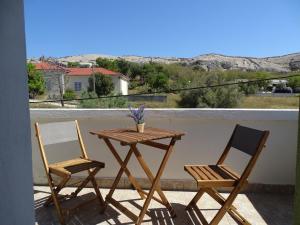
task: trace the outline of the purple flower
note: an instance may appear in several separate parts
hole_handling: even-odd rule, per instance
[[[134,119],[134,120],[136,124],[140,124],[144,123],[144,110],[145,106],[144,104],[142,105],[137,109],[134,109],[129,105],[130,114],[128,116]]]

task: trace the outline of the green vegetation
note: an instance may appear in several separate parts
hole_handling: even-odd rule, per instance
[[[250,97],[245,97],[243,100],[236,108],[272,108],[276,109],[293,108],[298,108],[299,106],[299,97],[272,97],[254,96],[248,96]]]
[[[95,91],[96,94],[98,95],[96,96],[102,96],[111,94],[111,93],[114,89],[114,85],[111,77],[110,76],[106,76],[102,74],[98,73],[96,73],[90,77],[89,80],[89,90],[90,92]],[[94,77],[95,79],[95,85],[94,82]],[[94,84],[95,86],[95,90],[94,89]]]
[[[64,96],[63,94],[63,99],[70,100],[75,99],[76,98],[76,94],[74,90],[71,89],[67,89],[65,92]]]
[[[78,62],[68,62],[67,67],[72,68],[76,67],[80,67],[80,63]]]
[[[126,98],[122,97],[115,97],[111,98],[104,98],[96,99],[80,100],[79,108],[123,108],[128,107],[128,102]],[[98,97],[96,93],[94,92],[83,92],[81,96],[81,98],[96,98]]]
[[[279,74],[262,71],[241,71],[235,70],[209,71],[205,71],[201,68],[196,66],[190,66],[179,64],[160,64],[151,62],[149,63],[136,63],[130,62],[120,59],[115,60],[103,58],[98,58],[96,62],[98,66],[111,70],[116,71],[128,76],[131,80],[130,90],[133,90],[141,86],[147,86],[153,90],[159,90],[161,91],[171,89],[185,88],[199,86],[204,83],[206,79],[211,76],[221,76],[224,83],[229,82],[233,82],[243,80],[263,79],[281,75]],[[268,88],[269,83],[268,81],[244,85],[240,87],[246,95],[255,93],[259,90]]]
[[[167,91],[169,87],[168,82],[169,84],[169,79],[167,75],[162,72],[160,72],[156,74],[152,74],[152,76],[147,77],[147,82],[152,90],[159,91]]]
[[[226,86],[220,87],[206,89],[201,89],[184,92],[181,93],[181,99],[178,103],[179,106],[185,108],[230,108],[236,107],[241,99],[243,94],[241,90],[238,86]],[[207,77],[205,81],[203,86],[222,84],[225,83],[224,78],[220,75],[212,75],[214,76]]]
[[[179,92],[171,91],[177,89],[229,83],[263,79],[282,76],[283,74],[263,71],[218,70],[212,71],[206,71],[198,65],[176,64],[160,64],[152,62],[146,63],[135,63],[126,61],[122,59],[113,59],[99,58],[96,60],[97,66],[122,73],[130,78],[129,89],[129,94],[157,92],[167,93],[168,97],[166,102],[146,102],[146,108],[147,107],[161,108],[170,107],[174,108],[179,107],[188,107],[239,108],[296,108],[298,105],[297,98],[291,97],[272,97],[254,96],[260,91],[269,91],[273,88],[268,81],[226,86],[207,89]],[[92,96],[96,97],[103,96],[112,95],[114,87],[111,77],[99,74],[95,74],[95,82],[93,75],[89,79],[89,85],[88,92],[81,94],[84,96]],[[112,99],[89,100],[81,101],[79,105],[82,107],[99,107],[103,108],[108,107],[127,107],[127,99],[123,98],[110,98]],[[30,92],[31,98],[41,94],[45,88],[41,76],[38,75],[31,79]],[[288,85],[292,88],[294,92],[300,92],[300,77],[288,78]],[[67,90],[64,96],[65,100],[75,98],[75,94],[71,91]],[[68,64],[69,67],[79,67],[79,62],[73,62]],[[30,66],[28,74],[40,73]],[[145,102],[130,102],[134,107]],[[295,72],[284,75],[295,74]]]
[[[27,66],[28,81],[29,93],[29,97],[34,99],[37,95],[40,95],[44,93],[45,89],[45,83],[41,72],[37,70],[36,69],[34,64],[30,63],[28,63]]]
[[[293,90],[293,92],[298,93],[300,92],[300,77],[291,77],[293,78],[289,78],[288,80],[289,88],[290,86]]]

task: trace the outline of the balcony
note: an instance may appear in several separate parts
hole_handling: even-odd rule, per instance
[[[145,224],[203,224],[197,212],[188,212],[183,209],[191,199],[197,189],[196,184],[192,179],[183,169],[184,164],[214,164],[224,149],[234,127],[237,123],[254,128],[270,130],[271,134],[261,155],[249,179],[249,184],[238,197],[234,203],[242,214],[253,224],[292,224],[292,208],[296,161],[297,141],[297,118],[298,110],[220,109],[147,109],[146,114],[146,125],[150,126],[183,131],[187,134],[178,142],[162,177],[161,186],[175,209],[177,217],[173,219],[169,217],[167,209],[158,204],[154,203],[150,205],[150,215],[145,217]],[[89,134],[90,130],[133,127],[132,121],[126,117],[129,111],[121,109],[31,109],[30,113],[32,126],[35,121],[43,122],[62,121],[78,119],[85,144],[90,157],[106,162],[106,168],[100,172],[97,181],[100,185],[102,194],[106,196],[119,167],[116,161],[101,140]],[[45,186],[47,183],[34,132],[32,128],[33,165],[36,220],[37,224],[59,224],[54,209],[41,207],[43,201],[49,194],[49,188]],[[70,218],[70,224],[132,224],[128,218],[111,206],[102,216],[97,211],[97,205],[93,203],[82,208],[75,215]],[[127,203],[128,208],[134,212],[140,207],[142,202],[132,189],[128,180],[124,177],[121,182],[116,193],[116,198]],[[48,152],[51,159],[57,161],[70,158],[79,153],[72,144],[67,144],[60,148],[54,148]],[[199,203],[200,209],[204,209],[203,214],[209,222],[220,206],[207,196],[202,199]],[[161,152],[153,152],[146,146],[142,145],[140,149],[152,170],[156,171],[162,156]],[[232,151],[227,163],[238,171],[242,170],[248,157],[238,152]],[[146,177],[135,160],[129,163],[129,168],[139,180],[144,188],[150,188]],[[227,214],[220,224],[236,224],[236,222]],[[83,191],[82,198],[88,198],[88,188]],[[81,179],[80,175],[71,180],[71,185]],[[228,194],[225,188],[223,192],[224,197]],[[119,151],[124,158],[125,152]]]

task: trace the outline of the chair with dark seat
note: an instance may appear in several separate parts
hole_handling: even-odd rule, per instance
[[[104,202],[95,179],[95,176],[99,170],[105,167],[104,163],[89,159],[83,142],[78,123],[75,119],[75,121],[61,122],[40,124],[36,123],[35,125],[37,140],[38,138],[39,147],[49,185],[51,192],[51,196],[46,201],[44,205],[47,206],[54,202],[61,224],[65,224],[65,214],[69,213],[71,209],[63,209],[60,203],[62,199],[70,199],[76,197],[81,190],[90,182],[92,183],[94,189],[101,208],[100,212],[103,212],[104,208]],[[77,158],[50,164],[47,159],[45,151],[45,146],[61,143],[70,142],[75,140],[79,144],[81,151],[81,156]],[[73,174],[77,173],[87,171],[88,175],[80,184],[74,192],[69,195],[59,195],[59,193],[65,186]],[[53,174],[61,178],[59,185],[55,185]],[[78,207],[74,207],[72,210],[79,207],[81,203]]]
[[[214,225],[218,224],[226,213],[227,212],[241,224],[250,224],[237,210],[232,204],[240,191],[247,182],[247,180],[264,146],[269,134],[269,131],[262,131],[238,125],[237,124],[225,149],[216,165],[185,165],[184,169],[196,180],[199,190],[197,193],[188,205],[186,209],[188,210],[192,208],[198,212],[201,213],[196,204],[204,193],[208,194],[222,206],[218,212],[209,224]],[[231,168],[223,163],[227,157],[229,152],[233,148],[239,150],[249,155],[250,159],[242,174],[240,175]],[[226,199],[216,190],[221,187],[233,187],[227,199]]]

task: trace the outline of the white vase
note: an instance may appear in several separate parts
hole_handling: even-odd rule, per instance
[[[143,124],[136,124],[137,132],[141,133],[145,133],[144,132],[145,123],[141,123]]]

